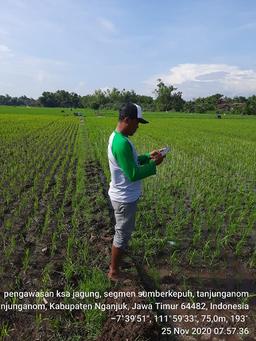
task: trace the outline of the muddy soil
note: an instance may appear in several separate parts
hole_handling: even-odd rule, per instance
[[[113,311],[109,313],[101,335],[97,340],[141,340],[182,340],[186,341],[205,340],[222,341],[256,340],[256,300],[252,298],[247,301],[251,310],[245,311],[247,316],[245,322],[232,322],[231,316],[240,316],[245,314],[243,310],[236,310],[232,309],[218,310],[215,309],[207,310],[208,319],[213,320],[210,322],[204,321],[206,312],[204,310],[182,309],[179,307],[181,302],[174,299],[167,299],[157,300],[157,302],[169,306],[177,304],[177,309],[157,309],[153,304],[153,311],[150,312],[150,318],[143,323],[126,323],[122,321],[114,324],[112,318],[117,314]],[[149,275],[150,269],[143,265],[140,259],[130,254],[126,259],[128,258],[128,267],[125,274],[124,279],[118,286],[118,290],[123,291],[136,291],[141,290],[152,291],[157,290],[165,292],[169,290],[178,291],[184,291],[188,289],[192,291],[248,291],[250,295],[255,294],[256,272],[252,270],[248,270],[244,264],[239,258],[235,257],[231,250],[227,248],[223,254],[225,262],[220,261],[220,267],[212,271],[207,268],[193,268],[188,264],[184,264],[184,267],[178,272],[173,272],[169,260],[170,249],[165,250],[161,250],[161,255],[157,256],[154,262],[155,268],[159,274],[159,283],[154,283],[154,281]],[[225,328],[236,328],[235,334],[229,335],[213,335],[205,334],[203,328],[216,328],[216,333],[221,332],[222,315],[225,319]],[[184,336],[179,334],[174,335],[174,329],[188,329],[191,331],[198,326],[203,329],[198,332],[202,335],[195,335]],[[177,322],[173,322],[172,318],[167,317],[171,315],[186,316],[198,314],[197,321],[189,322],[185,321]],[[106,190],[107,186],[100,168],[100,165],[96,162],[93,168],[92,175],[102,174],[100,176],[104,194],[107,201]],[[144,303],[149,301],[137,298],[124,301],[131,306],[135,303],[133,302]],[[238,328],[248,328],[249,335],[237,335]],[[163,328],[168,328],[172,331],[171,335],[163,335]],[[148,310],[136,311],[136,315],[148,315]],[[224,303],[240,303],[231,299],[226,299]],[[105,255],[110,251],[110,247],[105,244]],[[204,298],[202,301],[208,306],[211,301]],[[112,225],[114,227],[114,221],[113,214],[110,214]],[[184,299],[184,302],[191,303],[191,301]],[[159,316],[158,324],[155,316]],[[109,230],[105,236],[109,236]],[[120,313],[126,315],[126,311]],[[107,302],[111,303],[110,298]]]
[[[159,272],[158,286],[158,290],[164,292],[171,290],[179,292],[185,292],[189,290],[196,294],[197,291],[204,292],[223,292],[224,294],[228,292],[248,292],[250,297],[246,299],[229,297],[225,298],[201,298],[196,297],[192,299],[186,298],[179,299],[171,298],[163,298],[158,301],[166,305],[164,311],[165,315],[175,315],[180,316],[181,321],[175,321],[171,318],[169,319],[171,328],[189,329],[192,333],[195,328],[202,328],[190,336],[178,335],[178,340],[190,341],[195,340],[221,340],[225,341],[256,340],[256,299],[255,295],[256,287],[256,271],[248,269],[241,260],[234,256],[230,250],[225,250],[225,258],[229,261],[221,263],[223,267],[219,269],[212,270],[207,268],[193,268],[188,264],[178,271],[174,271],[168,261],[168,253],[166,249],[166,254],[162,253],[161,257],[155,260],[155,269]],[[227,306],[222,308],[211,308],[211,303],[238,304],[246,304],[240,309],[232,308]],[[150,270],[145,266],[138,265],[142,276],[147,280],[146,274]],[[187,308],[181,308],[181,303],[189,304]],[[200,303],[196,309],[192,304],[194,302]],[[189,321],[184,316],[190,316]],[[148,283],[149,289],[152,285]],[[230,333],[233,335],[226,335]]]
[[[119,310],[118,315],[123,315],[117,323],[117,314],[114,310],[108,310],[101,334],[97,337],[97,341],[180,340],[188,341],[201,340],[224,341],[255,340],[256,312],[256,303],[254,299],[249,300],[250,310],[247,314],[246,324],[251,334],[242,338],[237,335],[221,336],[204,335],[196,336],[173,335],[174,328],[194,328],[198,323],[181,321],[175,322],[169,317],[163,323],[155,316],[186,315],[198,315],[200,327],[210,327],[208,322],[202,323],[202,315],[204,311],[199,309],[196,313],[190,309],[181,309],[179,300],[173,299],[163,299],[152,302],[152,309],[145,309],[131,310],[136,303],[148,304],[150,300],[136,297],[114,299],[109,297],[105,299],[104,304],[126,304],[129,309]],[[154,265],[159,274],[159,280],[157,284],[149,275],[150,269],[132,254],[127,254],[125,259],[126,263],[123,267],[123,278],[120,282],[111,284],[111,291],[124,292],[155,291],[153,290],[165,291],[172,290],[176,291],[193,290],[219,290],[228,291],[243,290],[255,294],[255,286],[256,274],[252,271],[248,271],[241,262],[228,253],[229,261],[226,267],[212,271],[206,268],[197,269],[185,264],[182,270],[174,272],[169,261],[170,249],[166,249],[154,261]],[[82,236],[85,232],[88,239],[90,253],[90,267],[96,267],[107,274],[110,260],[112,240],[114,229],[114,217],[107,194],[107,186],[104,175],[97,160],[87,160],[84,166],[87,182],[84,195],[90,197],[88,209],[91,213],[87,222],[78,224]],[[66,257],[62,248],[51,257],[47,246],[50,242],[51,234],[56,227],[54,220],[43,240],[37,242],[38,228],[31,229],[29,239],[25,235],[26,246],[30,248],[33,259],[27,272],[22,274],[22,256],[24,252],[24,244],[18,245],[11,266],[14,276],[20,273],[18,286],[20,290],[26,290],[39,289],[42,271],[46,264],[51,263],[53,277],[51,283],[51,289],[63,289],[65,282],[63,278],[63,259]],[[60,315],[67,324],[56,334],[50,322],[53,313],[41,312],[44,321],[38,329],[35,323],[35,312],[7,312],[0,311],[0,321],[9,323],[11,327],[10,336],[4,339],[9,340],[72,340],[73,335],[80,335],[81,340],[87,340],[87,336],[79,321],[83,323],[82,315],[78,312],[72,316],[66,312],[55,312],[56,317]],[[65,202],[64,219],[66,229],[62,236],[60,236],[62,245],[66,243],[69,231],[68,227],[72,218],[73,212],[71,198]],[[8,264],[5,264],[5,272],[2,278],[1,290],[10,286],[15,281],[9,276]],[[42,220],[39,216],[36,226],[40,226],[45,216],[46,199],[50,199],[54,184],[42,201]],[[228,327],[233,325],[229,322],[232,315],[241,315],[242,312],[228,309],[224,312]],[[177,304],[177,309],[156,309],[156,303]],[[212,316],[223,316],[223,311],[214,309],[206,313]],[[63,199],[60,198],[56,200],[54,209],[57,211],[63,204]],[[145,320],[132,322],[133,316],[145,316]],[[75,275],[71,280],[75,288],[79,279]],[[163,334],[163,328],[170,328],[172,335]],[[220,326],[219,322],[210,324],[211,328]],[[74,174],[77,166],[76,162],[72,165]],[[73,188],[75,188],[75,179],[73,179]],[[191,303],[190,299],[184,302]],[[63,189],[66,185],[65,179]]]
[[[53,257],[50,253],[49,248],[52,233],[56,227],[56,222],[52,220],[48,230],[43,239],[39,238],[40,232],[40,227],[44,220],[47,201],[52,200],[54,184],[41,200],[39,210],[40,214],[35,221],[34,225],[24,237],[25,244],[21,243],[17,246],[11,263],[12,277],[8,268],[8,264],[4,264],[6,270],[2,278],[1,291],[8,290],[29,291],[41,289],[42,281],[42,272],[46,265],[50,265],[51,273],[50,290],[64,290],[65,280],[63,276],[63,261],[65,257],[65,248],[59,247]],[[90,266],[99,268],[107,274],[110,260],[113,232],[113,214],[106,196],[106,184],[103,183],[104,177],[97,161],[86,161],[85,170],[87,182],[85,193],[90,199],[90,208],[91,213],[87,222],[78,226],[81,230],[81,234],[86,233],[88,240],[90,252]],[[72,335],[80,335],[82,340],[87,340],[87,335],[79,323],[83,323],[83,316],[77,312],[70,316],[69,312],[52,312],[38,311],[37,318],[42,320],[38,328],[35,323],[35,312],[23,311],[25,312],[10,311],[6,312],[2,310],[0,314],[1,323],[9,323],[9,335],[3,340],[58,340],[72,340]],[[138,313],[149,316],[146,322],[142,323],[120,321],[118,323],[111,318],[115,315],[115,311],[108,311],[102,332],[97,340],[162,340],[160,326],[155,322],[153,312],[141,309]],[[123,282],[112,285],[111,290],[120,291],[131,291],[135,292],[143,288],[131,258],[127,255]],[[71,222],[73,212],[71,202],[67,201],[63,203],[63,196],[54,202],[53,210],[56,212],[64,204],[64,221],[67,228],[64,234],[60,235],[62,245],[66,245],[68,234],[68,227]],[[28,269],[23,271],[23,259],[25,246],[30,249],[31,258]],[[53,317],[57,319],[58,315],[65,322],[58,330],[58,339],[51,322]],[[142,303],[136,299],[130,300],[126,298],[114,302],[126,303],[130,308],[135,302]],[[80,280],[75,275],[71,280],[74,288]],[[74,175],[76,172],[77,160],[72,166]],[[113,303],[113,299],[108,298],[104,303]],[[63,182],[63,189],[67,186],[64,177]],[[32,303],[29,298],[22,303]],[[25,215],[31,214],[29,208]],[[75,188],[75,179],[73,179],[73,188]],[[119,313],[125,313],[121,309]],[[71,165],[67,164],[66,169]]]
[[[113,310],[107,310],[107,317],[103,327],[101,335],[97,339],[97,341],[108,341],[112,340],[117,341],[125,340],[129,341],[136,340],[165,340],[161,335],[161,328],[155,321],[153,311],[145,310],[136,310],[136,315],[149,316],[145,322],[127,322],[123,319],[117,322],[116,315],[122,315],[127,317],[135,314],[131,307],[136,303],[146,303],[146,300],[141,300],[136,297],[130,298],[125,297],[114,299],[109,297],[103,302],[107,304],[119,304],[126,303],[129,310],[124,310],[120,309],[117,313]],[[95,251],[100,253],[104,257],[105,261],[99,263],[95,262],[94,266],[100,266],[107,274],[109,266],[112,242],[112,238],[114,233],[114,219],[113,210],[107,196],[107,186],[104,175],[98,161],[92,161],[87,164],[86,170],[87,178],[95,179],[96,176],[99,180],[98,184],[94,182],[94,186],[90,186],[88,189],[94,208],[95,213],[103,208],[97,207],[96,199],[97,191],[100,191],[102,196],[105,200],[103,206],[108,212],[109,220],[106,226],[99,215],[95,215],[95,219],[94,223],[97,228],[97,234],[91,236]],[[127,254],[121,268],[123,270],[122,275],[122,280],[117,283],[112,283],[111,290],[125,292],[136,292],[144,290],[143,285],[138,275],[135,264],[129,254]]]

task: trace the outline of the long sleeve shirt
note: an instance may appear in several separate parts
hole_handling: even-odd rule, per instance
[[[140,180],[149,176],[156,174],[156,163],[150,159],[150,154],[148,153],[138,156],[136,151],[131,141],[124,135],[122,133],[115,130],[111,135],[109,139],[108,150],[108,157],[111,176],[110,188],[108,193],[111,200],[121,202],[132,202],[137,200],[141,193],[141,182]]]

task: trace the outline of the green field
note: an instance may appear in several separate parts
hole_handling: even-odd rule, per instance
[[[226,325],[234,326],[233,316],[237,316],[237,323],[232,340],[241,340],[256,333],[255,281],[256,277],[256,117],[225,116],[219,121],[214,114],[158,113],[144,113],[150,124],[141,125],[132,139],[139,154],[169,145],[172,150],[157,170],[157,175],[143,180],[143,194],[139,202],[135,232],[132,237],[128,258],[132,271],[127,273],[128,283],[114,288],[105,276],[108,268],[113,228],[113,218],[107,195],[107,188],[110,178],[106,151],[109,137],[117,122],[117,112],[111,111],[94,113],[83,109],[0,107],[0,174],[0,274],[1,292],[60,291],[104,292],[142,287],[147,291],[149,287],[162,291],[172,288],[179,290],[215,290],[250,293],[242,303],[248,304],[246,324],[242,324],[243,309],[225,309]],[[37,339],[42,340],[110,340],[118,333],[120,341],[129,336],[133,340],[155,340],[163,325],[158,321],[154,325],[154,335],[147,322],[139,333],[134,322],[128,332],[126,327],[116,332],[117,326],[110,329],[112,312],[97,310],[55,311],[51,310],[19,311],[0,309],[0,339],[13,340]],[[30,297],[25,300],[10,296],[0,303],[30,303]],[[209,326],[202,318],[204,312],[199,309],[200,327]],[[182,312],[174,310],[173,314],[191,314],[191,305]],[[61,300],[67,303],[77,301],[67,296]],[[220,316],[222,312],[210,311],[208,316]],[[84,113],[81,117],[74,116],[75,110]],[[95,297],[89,297],[86,302],[91,303],[95,301]],[[249,328],[239,335],[239,327]],[[220,327],[216,318],[211,326]],[[38,303],[44,303],[43,298],[38,298]],[[182,318],[179,325],[184,326]],[[23,328],[25,322],[29,327]]]

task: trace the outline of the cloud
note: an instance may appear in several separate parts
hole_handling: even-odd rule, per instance
[[[1,45],[0,43],[0,52],[1,54],[4,53],[8,53],[12,51],[5,45]]]
[[[248,96],[256,93],[256,71],[251,69],[242,69],[236,66],[225,64],[180,64],[171,68],[168,73],[157,75],[144,82],[146,86],[154,88],[156,85],[156,80],[160,78],[167,84],[171,84],[178,88],[178,90],[182,91],[184,98],[202,97],[217,93],[221,93],[228,96],[243,95]]]
[[[0,83],[0,94],[8,93],[13,96],[20,96],[24,94],[37,98],[43,91],[48,90],[53,91],[58,89],[67,87],[66,81],[66,77],[70,72],[70,65],[67,63],[60,60],[56,60],[52,59],[13,55],[12,58],[1,58],[0,71],[1,76]]]
[[[238,27],[237,30],[239,31],[250,30],[254,30],[256,27],[256,23],[254,22],[251,22],[247,23]]]
[[[66,89],[67,91],[74,92],[80,95],[86,95],[84,94],[88,93],[88,87],[87,82],[83,81],[85,80],[79,80],[81,81],[77,81],[79,82],[75,84],[73,88]]]
[[[116,33],[117,30],[116,29],[115,25],[110,20],[103,18],[98,18],[97,21],[102,28],[106,31],[112,33]]]
[[[11,50],[8,46],[1,44],[0,45],[0,60],[2,64],[2,67],[4,67],[4,64],[3,63],[9,60],[14,56]],[[0,64],[0,68],[1,70],[1,66]]]

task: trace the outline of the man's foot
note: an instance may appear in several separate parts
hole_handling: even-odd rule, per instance
[[[118,275],[116,274],[112,274],[114,273],[109,272],[107,275],[110,280],[114,282],[118,282],[120,279]]]
[[[115,271],[112,270],[111,266],[109,266],[109,271],[107,275],[110,280],[116,282],[123,279],[123,277],[122,273]]]

